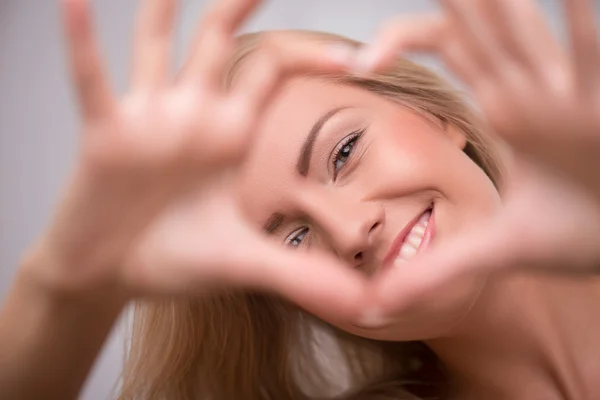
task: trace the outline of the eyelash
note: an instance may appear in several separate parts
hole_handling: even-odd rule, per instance
[[[291,245],[292,242],[302,235],[306,236],[307,235],[309,230],[307,227],[304,227],[292,232],[285,241],[286,246],[287,245]],[[292,245],[292,247],[299,247],[302,243],[301,241],[299,245]]]
[[[331,156],[330,160],[333,167],[333,178],[335,182],[339,169],[335,167],[340,155],[340,154],[344,148],[351,144],[353,145],[350,152],[341,168],[345,165],[352,155],[353,153],[354,147],[365,131],[363,128],[362,130],[354,132],[347,136],[338,143],[334,149]],[[292,232],[285,241],[285,245],[290,245],[293,241],[298,239],[302,234],[304,239],[309,232],[308,227],[304,227]],[[291,245],[294,247],[298,247],[303,244],[301,243],[297,245]]]
[[[364,128],[363,130],[357,131],[347,136],[338,143],[334,149],[330,158],[333,169],[333,180],[336,180],[340,168],[342,168],[352,156],[354,147],[362,135],[365,131]],[[341,153],[345,148],[351,144],[350,153],[347,157],[342,166],[338,168],[336,163],[339,161],[339,157]]]

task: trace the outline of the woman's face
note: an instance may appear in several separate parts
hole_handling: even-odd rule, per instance
[[[415,112],[376,94],[360,88],[328,82],[317,78],[302,77],[291,80],[276,98],[268,110],[242,172],[241,183],[243,206],[251,221],[281,244],[302,251],[324,250],[332,253],[347,263],[349,267],[372,273],[382,268],[411,268],[409,261],[417,252],[427,251],[493,212],[499,205],[499,197],[492,183],[481,169],[463,153],[466,138],[454,127],[443,127]],[[475,278],[469,282],[451,287],[436,294],[436,299],[413,308],[398,316],[397,323],[379,330],[366,330],[336,321],[337,326],[358,335],[387,340],[410,340],[431,338],[443,334],[465,316],[483,286],[484,278]]]

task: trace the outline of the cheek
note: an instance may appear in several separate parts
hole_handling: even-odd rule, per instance
[[[463,152],[456,152],[453,156],[449,156],[443,170],[439,172],[440,180],[440,191],[443,197],[439,205],[439,212],[437,217],[440,228],[440,237],[442,238],[446,235],[453,235],[478,224],[495,214],[501,207],[501,200],[500,195],[495,187],[484,171]]]
[[[470,159],[464,152],[451,141],[443,137],[444,133],[431,130],[422,129],[417,133],[416,129],[411,133],[390,135],[389,146],[382,146],[382,160],[386,159],[390,170],[394,171],[393,175],[396,179],[397,187],[411,188],[415,191],[422,190],[432,190],[440,196],[440,209],[438,214],[441,219],[446,221],[440,221],[441,227],[453,227],[452,231],[460,229],[473,221],[477,221],[490,215],[497,211],[501,205],[499,194],[492,182],[481,168]]]
[[[426,131],[413,132],[403,130],[403,132],[386,132],[377,137],[369,150],[366,176],[379,177],[378,182],[385,183],[386,187],[396,189],[398,197],[424,190],[431,190],[443,192],[452,187],[463,185],[465,181],[459,176],[464,175],[464,163],[456,163],[462,156],[461,150],[452,146],[444,140],[440,138],[438,132],[434,135]]]

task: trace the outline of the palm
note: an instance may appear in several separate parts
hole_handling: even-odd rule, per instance
[[[347,270],[346,266],[333,258],[320,254],[298,254],[273,243],[246,222],[238,205],[239,198],[232,189],[231,175],[221,174],[172,204],[147,228],[130,253],[125,268],[125,275],[132,278],[130,284],[143,292],[157,293],[195,295],[224,288],[245,288],[277,293],[318,315],[334,322],[360,318],[365,285],[359,274]]]
[[[192,290],[201,290],[201,283],[210,280],[212,285],[221,278],[225,282],[222,276],[231,265],[242,269],[249,258],[248,250],[257,245],[266,245],[266,240],[248,226],[243,218],[235,200],[235,194],[231,192],[231,185],[227,176],[221,179],[206,183],[174,202],[156,218],[145,231],[132,251],[127,268],[135,269],[131,273],[146,285],[158,286],[158,281],[165,285],[165,280],[176,279],[186,282],[185,286]]]
[[[215,93],[200,89],[193,92],[184,87],[176,87],[158,92],[134,92],[123,100],[113,106],[108,114],[99,122],[89,124],[82,145],[82,155],[87,165],[93,168],[119,170],[119,180],[138,180],[140,174],[154,174],[153,186],[160,186],[175,176],[191,178],[189,171],[192,167],[207,171],[236,161],[234,155],[240,155],[245,139],[253,121],[246,120],[234,127],[229,124],[218,124],[217,121],[232,120],[240,110],[234,107],[229,98],[215,99]],[[155,173],[164,170],[164,177]],[[207,132],[211,134],[197,134]]]

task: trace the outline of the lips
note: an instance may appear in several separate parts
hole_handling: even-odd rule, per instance
[[[434,231],[434,210],[432,205],[421,213],[415,216],[400,232],[392,244],[383,261],[383,267],[391,267],[396,261],[407,261],[418,253],[426,249],[431,241]]]

